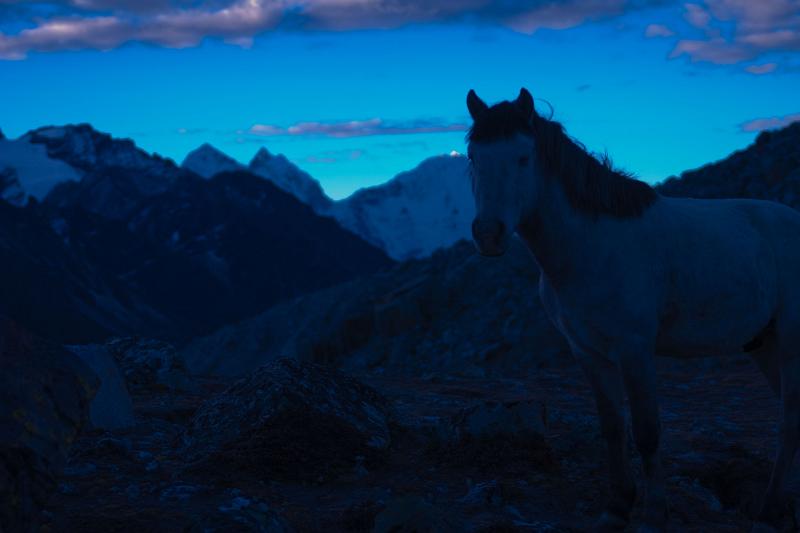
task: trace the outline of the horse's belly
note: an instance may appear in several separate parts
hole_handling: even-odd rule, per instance
[[[661,322],[656,345],[658,355],[682,357],[721,355],[742,351],[744,346],[758,336],[764,329],[772,317],[774,309],[774,299],[771,295],[761,292],[745,290],[734,296],[720,296],[718,301],[708,300],[697,306],[682,306],[665,315]]]

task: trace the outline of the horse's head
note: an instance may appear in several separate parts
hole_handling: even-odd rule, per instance
[[[467,97],[467,105],[474,122],[469,134],[468,152],[476,215],[472,225],[472,234],[476,246],[481,255],[498,256],[505,253],[512,235],[535,201],[538,178],[535,180],[535,141],[533,136],[532,119],[535,112],[532,95],[524,87],[514,102],[504,101],[489,108],[471,89]]]

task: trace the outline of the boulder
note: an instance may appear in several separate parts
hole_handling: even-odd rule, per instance
[[[177,391],[192,391],[196,389],[194,381],[189,377],[183,357],[179,354],[171,344],[157,340],[134,337],[116,338],[106,343],[106,347],[122,368],[128,386],[135,391],[155,387],[159,387]]]
[[[281,359],[259,369],[200,407],[184,435],[184,455],[191,461],[195,461],[193,468],[221,468],[237,476],[246,471],[263,478],[311,482],[318,482],[371,467],[384,457],[391,442],[390,426],[392,417],[389,402],[371,388],[335,370],[311,363],[303,363],[290,359]]]
[[[117,363],[104,345],[78,345],[68,346],[69,350],[80,358],[100,379],[100,386],[91,404],[90,415],[91,426],[98,429],[113,430],[134,426],[135,422],[133,411],[133,405],[124,379]]]
[[[65,464],[69,449],[88,419],[90,403],[99,385],[99,381],[92,371],[75,356],[57,345],[46,342],[29,334],[10,321],[0,317],[0,367],[4,370],[0,376],[0,531],[38,531],[42,522],[41,513],[49,495],[55,488],[57,476]]]

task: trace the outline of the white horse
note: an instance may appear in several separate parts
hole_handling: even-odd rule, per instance
[[[627,458],[622,395],[628,394],[636,446],[642,457],[646,492],[642,530],[657,531],[664,528],[668,517],[664,480],[659,457],[660,426],[654,355],[685,357],[748,352],[762,369],[775,393],[784,401],[777,456],[755,530],[781,521],[783,488],[800,438],[800,213],[778,203],[753,200],[699,200],[662,197],[650,186],[612,169],[608,161],[595,159],[564,133],[560,124],[537,115],[530,93],[523,88],[515,101],[488,106],[471,90],[466,101],[474,123],[468,135],[472,185],[477,210],[471,233],[481,255],[502,256],[514,231],[527,245],[541,269],[539,294],[549,317],[565,337],[593,387],[602,431],[607,443],[612,495],[595,528],[601,531],[624,530],[636,498],[636,487]]]

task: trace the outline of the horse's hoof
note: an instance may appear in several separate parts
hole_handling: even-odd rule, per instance
[[[595,523],[591,531],[594,533],[611,533],[624,531],[628,524],[628,520],[606,511],[600,517]]]
[[[764,522],[754,522],[750,530],[750,533],[778,533],[779,531],[778,529]]]

